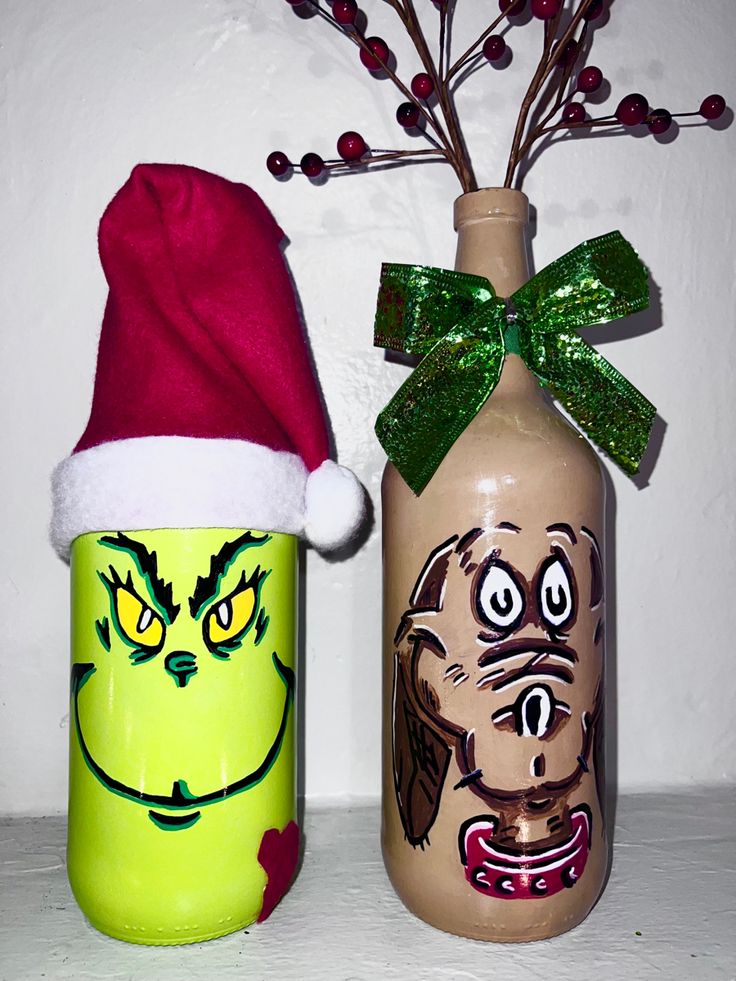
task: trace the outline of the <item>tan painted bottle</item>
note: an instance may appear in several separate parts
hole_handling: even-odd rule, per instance
[[[430,924],[456,934],[493,941],[528,941],[558,935],[584,920],[602,890],[608,857],[603,808],[603,568],[601,558],[604,489],[599,461],[586,440],[553,408],[520,357],[508,354],[497,389],[451,449],[420,497],[414,495],[390,463],[383,478],[384,623],[383,854],[391,882],[407,908]],[[486,276],[500,296],[509,296],[529,278],[525,235],[529,202],[519,191],[487,189],[464,195],[455,202],[455,226],[458,232],[457,270]]]

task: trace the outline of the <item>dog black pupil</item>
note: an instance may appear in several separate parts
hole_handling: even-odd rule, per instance
[[[537,735],[539,730],[539,725],[541,718],[541,699],[538,695],[528,699],[525,705],[527,726],[532,735]]]
[[[513,597],[510,589],[507,587],[503,589],[502,600],[499,600],[499,593],[495,592],[491,597],[491,606],[494,612],[500,616],[505,616],[509,614],[513,606]]]
[[[567,598],[563,589],[559,585],[557,588],[557,599],[554,598],[553,588],[549,586],[545,589],[546,597],[546,604],[548,609],[552,615],[559,616],[565,611],[567,603]]]

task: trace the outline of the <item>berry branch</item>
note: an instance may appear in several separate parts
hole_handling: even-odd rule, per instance
[[[451,93],[446,82],[441,80],[415,10],[414,0],[404,0],[407,17],[407,30],[436,92],[438,100],[452,145],[456,155],[457,171],[460,182],[465,192],[477,189],[477,185],[468,153],[465,144]]]
[[[585,19],[580,35],[577,39],[571,39],[563,48],[562,55],[557,65],[561,69],[556,98],[547,112],[537,124],[535,130],[541,130],[563,105],[566,100],[565,94],[576,63],[581,53],[584,49],[589,22]],[[603,76],[599,69],[592,66],[583,70],[578,80],[578,91],[589,93],[596,91],[603,84]],[[520,152],[520,157],[524,157],[530,144],[526,142]],[[587,73],[588,81],[581,82],[583,73]],[[596,85],[594,79],[599,79]]]
[[[501,3],[501,14],[487,27],[470,47],[456,60],[447,73],[446,80],[448,82],[477,55],[477,49],[491,36],[493,32],[506,18],[519,10],[518,0],[510,0],[506,3]],[[506,44],[503,38],[498,35],[498,41],[502,42],[503,47],[495,57],[489,57],[484,46],[483,52],[489,60],[498,60],[506,50]],[[501,46],[496,42],[493,47],[494,51]]]
[[[465,193],[479,187],[454,101],[455,93],[483,58],[501,68],[508,49],[504,35],[495,32],[504,21],[510,29],[520,26],[513,19],[529,7],[533,21],[543,21],[542,50],[538,64],[523,98],[513,134],[504,183],[505,188],[520,183],[519,166],[539,140],[558,132],[618,127],[621,132],[644,124],[655,136],[667,132],[674,119],[697,116],[709,122],[722,116],[727,106],[722,96],[715,94],[704,99],[698,111],[673,113],[664,108],[651,109],[645,96],[634,92],[621,99],[615,113],[588,119],[584,98],[600,89],[605,79],[597,65],[581,66],[571,87],[573,73],[585,49],[589,32],[606,11],[608,0],[498,0],[499,12],[475,40],[453,63],[450,49],[456,0],[381,0],[393,10],[412,43],[422,68],[407,85],[392,67],[393,57],[385,39],[368,35],[358,24],[360,11],[356,0],[286,0],[292,7],[306,5],[359,49],[360,62],[370,73],[388,77],[405,100],[396,109],[396,119],[405,132],[420,133],[431,148],[423,149],[374,150],[355,130],[342,133],[337,142],[338,159],[326,160],[316,153],[305,153],[297,165],[282,151],[274,151],[267,157],[267,169],[278,178],[297,170],[313,180],[328,172],[360,171],[377,164],[439,160],[451,164]],[[437,57],[433,55],[416,9],[419,2],[438,7]]]

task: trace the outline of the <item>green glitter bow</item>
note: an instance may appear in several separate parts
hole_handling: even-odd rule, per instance
[[[574,330],[604,323],[646,308],[649,302],[647,271],[634,250],[618,231],[584,242],[542,270],[507,300],[497,297],[489,281],[482,277],[429,267],[383,264],[375,324],[374,345],[424,357],[378,417],[375,431],[390,460],[416,495],[422,491],[459,435],[480,410],[499,380],[505,353],[518,353],[542,385],[546,386],[582,428],[627,474],[635,475],[647,444],[656,408]]]

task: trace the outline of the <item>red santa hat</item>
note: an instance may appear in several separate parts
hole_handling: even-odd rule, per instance
[[[110,289],[101,331],[92,409],[87,428],[72,453],[54,470],[51,537],[58,554],[67,559],[72,540],[90,531],[209,527],[240,527],[302,535],[320,550],[332,550],[347,542],[360,525],[364,511],[364,492],[353,473],[330,460],[326,420],[298,314],[292,285],[279,247],[284,235],[255,191],[198,169],[177,165],[139,164],[105,211],[99,227],[99,253]]]

